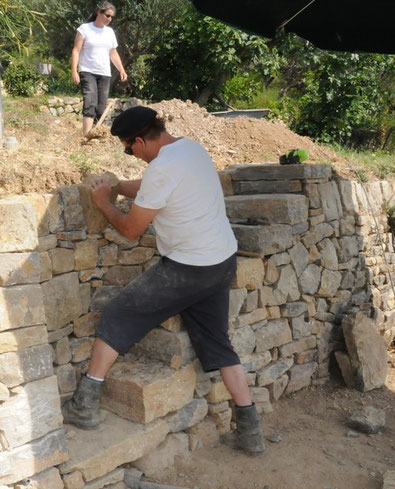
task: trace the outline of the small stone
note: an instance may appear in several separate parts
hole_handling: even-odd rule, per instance
[[[280,443],[282,441],[282,437],[281,434],[277,433],[273,433],[265,437],[267,440],[273,443]]]
[[[354,431],[350,430],[348,431],[346,436],[350,438],[358,438],[360,435]]]
[[[365,406],[353,413],[348,422],[349,427],[362,432],[370,434],[376,433],[385,426],[385,411],[377,409],[371,406]]]

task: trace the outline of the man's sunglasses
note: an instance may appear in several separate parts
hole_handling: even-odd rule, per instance
[[[133,155],[133,151],[131,147],[132,146],[127,146],[126,148],[125,146],[124,152],[125,154],[133,156],[131,155]]]

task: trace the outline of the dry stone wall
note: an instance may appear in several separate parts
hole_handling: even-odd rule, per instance
[[[103,399],[105,416],[100,428],[89,432],[62,426],[60,402],[71,397],[82,372],[86,370],[98,321],[104,304],[134,278],[160,260],[151,231],[132,243],[106,225],[86,195],[86,187],[75,186],[61,187],[55,195],[31,195],[0,200],[0,489],[60,488],[73,489],[99,488],[127,481],[125,469],[132,466],[152,476],[177,455],[218,443],[219,435],[230,430],[232,419],[230,396],[217,372],[203,373],[179,315],[156,327],[113,366],[106,381]],[[393,202],[394,184],[376,181],[366,187],[376,220],[374,220],[361,184],[337,178],[327,165],[240,165],[219,173],[226,197],[227,212],[239,242],[238,268],[230,294],[230,338],[244,365],[255,403],[261,413],[269,413],[281,396],[328,379],[332,352],[345,350],[341,319],[359,311],[373,317],[375,328],[391,343],[395,335],[395,304],[389,274],[395,275],[395,254],[382,205]],[[377,221],[385,255],[378,241]]]

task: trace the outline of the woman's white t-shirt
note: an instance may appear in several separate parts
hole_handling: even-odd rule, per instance
[[[111,76],[110,58],[109,53],[111,49],[118,48],[117,40],[113,29],[107,26],[100,28],[95,26],[93,22],[80,25],[77,30],[83,37],[83,43],[79,58],[78,68],[79,72],[84,71],[99,75]]]
[[[186,138],[181,138],[173,143],[161,147],[158,156],[150,162],[143,176],[141,186],[135,200],[138,206],[151,209],[160,209],[153,221],[158,249],[161,255],[181,263],[202,266],[218,264],[225,260],[237,251],[237,243],[226,214],[222,189],[216,169],[208,153],[199,143]]]

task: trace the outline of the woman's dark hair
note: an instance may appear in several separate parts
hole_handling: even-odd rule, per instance
[[[107,1],[104,1],[96,6],[95,10],[92,13],[88,19],[87,22],[94,22],[96,19],[99,12],[100,11],[104,13],[105,11],[109,10],[113,10],[114,14],[116,13],[116,9],[114,5]]]

